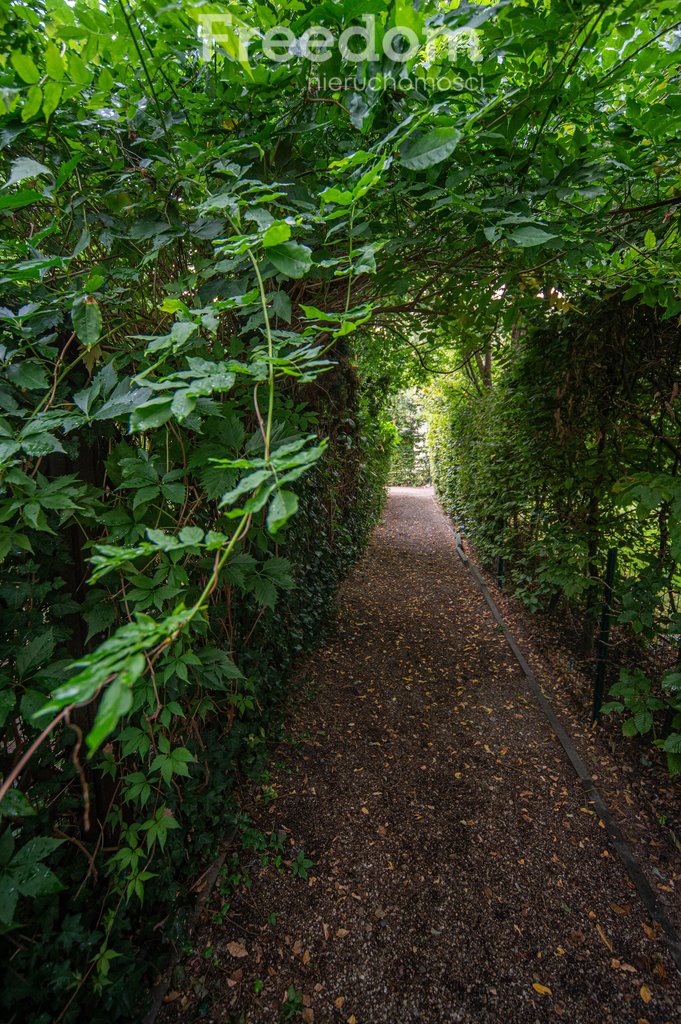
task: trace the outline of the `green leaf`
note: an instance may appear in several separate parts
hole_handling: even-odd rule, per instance
[[[46,174],[52,176],[52,172],[46,165],[27,157],[22,157],[17,159],[12,163],[10,177],[3,187],[7,187],[27,179],[37,177]]]
[[[173,413],[173,398],[168,396],[152,399],[135,409],[130,420],[130,428],[131,432],[143,431],[153,429],[162,425],[170,419]]]
[[[263,245],[267,248],[278,245],[289,240],[291,235],[291,227],[284,221],[274,221],[266,230],[263,236]]]
[[[533,225],[522,225],[514,230],[509,236],[511,240],[515,241],[518,245],[524,248],[532,247],[544,244],[560,236],[549,232],[537,226]]]
[[[650,711],[641,711],[634,715],[634,722],[637,730],[642,736],[651,730],[653,725],[653,717]]]
[[[14,693],[9,689],[0,690],[0,728],[3,727],[10,713],[14,707],[16,700]]]
[[[92,74],[82,59],[71,49],[68,56],[68,65],[69,75],[75,84],[82,87],[88,85],[92,78]]]
[[[63,79],[65,72],[65,65],[58,48],[53,41],[48,41],[45,51],[45,64],[48,75],[59,82]]]
[[[270,609],[274,608],[276,602],[277,592],[276,588],[271,581],[263,577],[257,576],[253,582],[253,591],[257,602],[261,605]]]
[[[25,360],[20,362],[14,363],[9,367],[8,374],[9,379],[18,387],[30,390],[40,390],[46,388],[48,383],[48,377],[43,365],[36,360]]]
[[[16,868],[16,859],[12,862],[13,876],[19,891],[22,895],[33,898],[56,893],[64,890],[64,886],[56,875],[46,865],[33,863],[24,865]]]
[[[63,91],[62,86],[54,82],[47,82],[44,88],[44,97],[42,106],[43,114],[46,120],[52,115],[59,105]]]
[[[291,324],[292,312],[292,306],[290,296],[284,291],[278,291],[272,295],[272,309],[275,315],[288,324]]]
[[[72,308],[72,318],[74,329],[80,341],[89,349],[95,344],[101,335],[102,325],[102,318],[100,309],[96,300],[90,296],[86,296],[83,301],[77,301]]]
[[[200,527],[192,527],[188,526],[182,528],[179,533],[179,538],[182,544],[192,546],[200,544],[203,540],[204,532]]]
[[[18,645],[15,656],[16,667],[20,680],[31,676],[38,667],[49,661],[52,656],[55,646],[55,638],[52,630],[46,630],[27,644]]]
[[[97,87],[100,91],[107,93],[111,91],[114,85],[114,79],[110,72],[107,68],[103,68],[98,76]]]
[[[171,407],[172,415],[180,422],[185,419],[195,410],[197,402],[197,396],[193,395],[189,389],[177,390],[173,397]]]
[[[33,118],[40,110],[43,103],[43,92],[40,86],[34,85],[29,88],[25,102],[21,113],[22,121],[27,122]]]
[[[0,196],[0,210],[9,209],[17,209],[45,199],[46,198],[36,191],[27,189],[17,193]]]
[[[17,50],[11,53],[10,59],[12,64],[22,81],[30,85],[38,83],[40,79],[40,74],[33,60],[29,55]]]
[[[664,742],[663,748],[666,753],[677,754],[681,755],[681,733],[673,733],[668,736]]]
[[[7,926],[11,926],[14,919],[14,915],[19,894],[15,880],[12,874],[0,872],[0,924]]]
[[[50,837],[40,836],[30,840],[19,850],[14,855],[11,863],[13,868],[17,867],[30,866],[45,859],[48,856],[56,849],[63,844],[64,840]]]
[[[131,688],[132,682],[142,674],[146,666],[144,656],[138,655],[130,659],[124,672],[111,682],[106,689],[100,704],[94,724],[87,736],[87,743],[90,754],[97,750],[103,741],[114,729],[120,719],[131,709],[133,698]]]
[[[270,533],[274,535],[281,529],[296,512],[298,508],[298,498],[295,493],[285,490],[278,490],[268,509],[267,522],[267,527]]]
[[[400,153],[400,160],[403,166],[411,170],[424,170],[445,160],[455,149],[462,136],[460,131],[455,128],[437,127],[413,141],[406,142]]]
[[[24,817],[35,816],[37,812],[25,795],[18,788],[11,788],[5,795],[0,804],[0,815],[4,815],[10,817]]]
[[[301,278],[308,272],[312,264],[311,250],[307,246],[292,242],[287,242],[272,246],[267,250],[268,258],[279,272],[290,278]]]
[[[650,229],[648,229],[645,234],[644,239],[644,244],[647,249],[651,250],[655,249],[657,242],[656,236],[654,232]]]

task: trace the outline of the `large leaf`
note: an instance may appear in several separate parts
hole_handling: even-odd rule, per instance
[[[40,73],[32,58],[27,54],[17,50],[12,52],[10,58],[12,64],[22,81],[30,85],[34,85],[40,81]]]
[[[559,236],[534,225],[522,225],[514,230],[509,237],[520,246],[526,248],[541,245],[551,241]]]
[[[295,493],[285,490],[278,490],[275,495],[269,507],[267,518],[267,528],[272,535],[276,534],[288,521],[296,512],[298,508],[298,499]]]
[[[312,264],[311,250],[306,246],[290,241],[269,247],[267,251],[268,258],[279,272],[291,278],[301,278],[308,272]]]
[[[441,162],[451,155],[461,138],[461,133],[457,128],[437,127],[413,141],[406,143],[400,153],[400,161],[407,168],[411,170],[424,170]]]
[[[26,157],[22,157],[17,159],[12,163],[10,177],[3,187],[7,187],[27,179],[34,178],[44,175],[52,175],[51,170],[46,166],[31,158]]]
[[[74,329],[79,339],[87,348],[91,348],[98,340],[101,334],[102,326],[102,318],[100,309],[96,300],[89,295],[82,301],[75,303],[72,309],[72,318]]]

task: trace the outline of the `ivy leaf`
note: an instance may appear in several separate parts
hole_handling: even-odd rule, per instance
[[[86,296],[83,301],[77,301],[72,308],[72,318],[74,329],[80,341],[89,349],[95,344],[101,335],[102,323],[101,311],[96,300],[90,296]]]
[[[301,278],[308,272],[312,264],[311,250],[307,246],[292,242],[286,242],[269,247],[267,251],[267,255],[272,263],[279,272],[290,278]]]
[[[411,170],[424,170],[441,162],[451,155],[461,138],[461,132],[454,128],[438,127],[412,142],[408,142],[401,150],[400,159],[402,165]]]

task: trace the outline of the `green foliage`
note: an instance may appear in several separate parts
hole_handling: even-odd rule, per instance
[[[286,991],[284,1001],[281,1008],[280,1017],[281,1022],[291,1021],[302,1015],[303,1007],[302,993],[291,984]]]
[[[678,409],[667,397],[678,393],[681,358],[681,332],[658,312],[616,297],[590,306],[586,328],[575,315],[554,315],[554,325],[527,329],[521,344],[503,355],[492,380],[472,394],[460,380],[433,393],[430,402],[430,447],[435,485],[447,510],[466,528],[486,563],[503,567],[504,581],[533,611],[565,602],[582,619],[581,638],[584,653],[591,654],[608,548],[616,548],[619,559],[616,599],[617,622],[640,644],[673,652],[678,643],[681,584],[681,486],[678,475],[681,452]],[[625,671],[612,693],[623,700],[613,707],[631,713],[624,725],[625,736],[651,734],[668,755],[670,769],[676,770],[676,698],[661,681],[655,687],[642,673]],[[652,717],[658,711],[668,711],[660,727],[670,733],[658,741]]]
[[[232,818],[237,779],[258,774],[285,704],[288,669],[328,620],[333,591],[365,543],[381,506],[393,435],[381,418],[390,394],[440,374],[462,382],[432,400],[433,477],[446,504],[463,514],[487,558],[504,553],[528,601],[568,594],[589,610],[604,543],[617,537],[634,566],[622,611],[647,639],[676,623],[677,545],[668,480],[677,474],[673,335],[679,313],[676,5],[673,1],[569,4],[556,0],[485,7],[436,3],[229,4],[229,14],[255,32],[247,60],[232,28],[205,60],[196,27],[222,4],[8,0],[0,15],[7,55],[0,58],[2,267],[0,275],[0,751],[7,792],[1,806],[8,882],[2,908],[13,960],[1,998],[8,1019],[139,1019],[141,987],[160,968],[162,936],[181,938],[191,887]],[[366,9],[377,15],[377,57],[357,63],[334,52],[314,78],[300,52],[281,62],[269,57],[261,41],[274,19],[300,35],[314,18],[338,34]],[[613,335],[602,329],[597,358],[584,359],[583,311],[604,294],[628,317],[634,298],[654,312],[656,331],[634,316]],[[422,46],[402,61],[382,51],[385,35],[405,18]],[[478,48],[426,49],[428,31],[479,31]],[[660,491],[643,520],[619,500],[629,485]],[[616,346],[626,333],[646,341],[620,362]],[[618,410],[603,436],[600,409],[617,396]],[[27,883],[14,857],[31,858],[35,873]],[[444,73],[471,83],[463,89],[437,82]]]
[[[136,1018],[142,989],[163,962],[162,932],[179,938],[191,899],[190,887],[234,817],[233,791],[239,776],[258,773],[284,710],[289,668],[327,623],[334,591],[368,538],[384,497],[388,448],[367,415],[344,339],[372,312],[352,305],[353,284],[372,270],[367,259],[348,262],[348,229],[330,240],[316,181],[300,188],[289,154],[271,162],[258,141],[288,110],[275,74],[237,133],[224,128],[224,104],[239,100],[243,82],[227,58],[207,65],[198,58],[196,36],[179,9],[160,15],[136,5],[47,4],[33,13],[14,3],[1,28],[15,40],[11,61],[3,66],[6,139],[14,151],[4,161],[3,217],[8,229],[0,288],[0,601],[0,740],[7,791],[2,803],[1,929],[18,937],[1,1001],[8,1020],[61,1013],[63,1020]],[[147,76],[147,59],[159,70],[156,87]],[[329,213],[334,231],[345,226]]]
[[[430,482],[430,475],[425,434],[425,420],[421,399],[418,393],[412,390],[398,394],[393,401],[390,410],[392,425],[395,431],[395,442],[392,453],[389,484],[393,486],[422,486]]]
[[[306,856],[304,850],[300,850],[291,864],[291,873],[295,876],[305,880],[308,878],[310,868],[314,866],[314,862]]]

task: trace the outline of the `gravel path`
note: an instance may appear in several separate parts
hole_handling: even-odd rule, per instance
[[[225,924],[217,927],[208,913],[197,935],[197,952],[176,976],[162,1020],[377,1024],[488,1022],[524,1024],[562,1019],[573,1024],[681,1021],[681,981],[601,827],[469,573],[455,555],[453,535],[428,489],[395,488],[365,557],[341,591],[338,630],[301,672],[317,694],[294,709],[288,728],[297,741],[280,745],[271,780],[277,800],[254,799],[248,810],[259,830],[283,837],[285,863],[301,853],[315,862],[306,881],[251,857],[251,888],[239,890]]]

